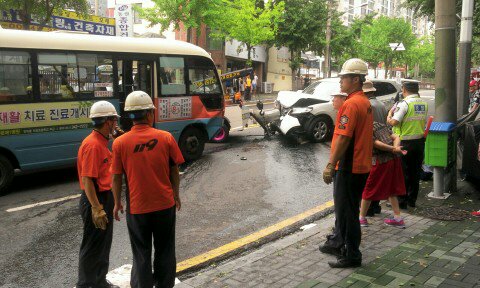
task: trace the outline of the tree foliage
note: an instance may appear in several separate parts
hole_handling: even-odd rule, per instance
[[[475,1],[474,4],[473,21],[472,58],[472,62],[480,66],[480,46],[474,44],[480,42],[480,1]],[[406,0],[405,6],[413,9],[417,15],[422,16],[427,16],[431,21],[435,21],[435,0]],[[462,0],[456,0],[456,14],[461,15],[462,7]],[[458,25],[460,25],[460,21],[458,21]]]
[[[223,36],[227,39],[236,39],[246,46],[248,58],[246,63],[251,66],[251,54],[253,46],[264,44],[275,39],[275,36],[278,30],[280,18],[284,10],[284,1],[275,1],[269,0],[263,5],[257,5],[257,1],[251,0],[224,0],[223,12],[220,17],[222,25],[215,26],[218,35]]]
[[[372,64],[377,64],[381,61],[385,64],[385,72],[396,63],[401,65],[405,64],[408,58],[408,55],[416,43],[416,38],[412,31],[411,26],[404,19],[398,18],[392,18],[381,16],[373,21],[372,25],[365,27],[362,31],[360,39],[359,57]],[[405,47],[405,51],[393,51],[389,45],[391,43],[402,43]]]
[[[332,31],[331,50],[333,62],[332,63],[332,67],[336,67],[337,71],[347,59],[359,57],[361,45],[359,41],[363,31],[366,27],[371,26],[375,15],[373,14],[366,15],[365,17],[354,19],[350,26],[351,27],[344,26],[340,17],[342,13],[334,13],[332,21]]]
[[[277,33],[275,39],[275,44],[278,48],[283,46],[288,48],[291,54],[290,65],[293,75],[302,63],[301,54],[302,51],[315,51],[320,56],[325,45],[325,35],[327,16],[327,8],[326,1],[292,0],[285,0],[285,10],[281,17]]]
[[[150,27],[159,24],[161,32],[165,31],[172,25],[178,30],[181,22],[187,30],[188,39],[190,42],[191,32],[195,28],[198,36],[202,33],[200,28],[202,24],[204,24],[210,27],[216,27],[221,24],[220,21],[224,11],[224,0],[153,0],[155,6],[151,8],[136,8],[136,10],[140,12],[141,17],[150,22]]]
[[[0,10],[7,10],[12,9],[17,10],[22,20],[23,29],[30,30],[30,26],[32,23],[34,17],[41,27],[49,23],[54,12],[60,11],[66,9],[70,9],[85,15],[89,9],[89,3],[85,0],[0,0]]]

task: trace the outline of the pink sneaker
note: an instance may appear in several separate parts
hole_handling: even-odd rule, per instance
[[[480,217],[480,209],[479,211],[475,211],[470,214],[475,217]]]
[[[367,219],[365,218],[363,219],[359,219],[360,225],[362,227],[367,227],[369,226],[368,223]]]
[[[397,220],[394,218],[387,218],[389,219],[385,219],[384,222],[385,224],[391,226],[404,229],[405,228],[405,224],[403,219],[399,220]]]

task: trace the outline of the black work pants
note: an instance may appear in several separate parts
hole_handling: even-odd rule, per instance
[[[76,287],[80,288],[85,287],[104,287],[109,266],[109,256],[111,247],[113,231],[113,209],[114,205],[113,196],[110,190],[105,192],[97,192],[96,194],[99,201],[103,206],[108,218],[107,230],[103,230],[95,227],[92,218],[91,205],[84,191],[80,198],[79,207],[84,226],[83,233],[83,237],[80,249],[79,258],[78,281]]]
[[[149,288],[154,287],[169,288],[174,286],[176,271],[175,240],[175,226],[176,212],[175,207],[145,214],[133,214],[127,213],[127,223],[133,255],[133,263],[130,284],[132,288]],[[153,273],[152,275],[152,235],[154,248]]]
[[[424,145],[425,141],[422,137],[422,139],[412,140],[402,140],[401,145],[403,149],[409,152],[401,157],[402,161],[403,171],[405,182],[406,192],[406,196],[399,197],[401,203],[405,203],[407,201],[414,204],[418,197],[420,176],[423,161],[424,157]]]
[[[362,255],[359,249],[361,238],[361,230],[359,220],[359,207],[363,190],[365,186],[368,177],[368,173],[364,174],[354,174],[348,171],[338,170],[336,173],[334,180],[334,203],[336,222],[336,228],[339,239],[343,239],[344,243],[344,257],[349,260],[356,261],[362,261]]]

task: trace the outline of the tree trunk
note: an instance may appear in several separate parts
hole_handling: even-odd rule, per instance
[[[192,43],[192,38],[191,40],[192,36],[191,38],[192,34],[192,28],[190,27],[188,28],[187,29],[187,41],[188,43]]]
[[[295,81],[296,75],[296,70],[293,64],[294,63],[296,59],[295,58],[295,54],[293,50],[290,50],[291,57],[290,55],[291,63],[290,67],[291,69],[292,85],[292,89],[293,91],[298,90],[296,86],[296,79]]]
[[[17,11],[19,12],[22,19],[22,22],[23,30],[30,30],[31,18],[31,14],[29,8],[30,8],[28,4],[29,4],[28,1],[24,1],[24,6],[23,11]]]
[[[247,48],[247,57],[246,68],[252,67],[253,65],[252,66],[251,56],[251,52],[252,46],[249,44],[245,44]]]

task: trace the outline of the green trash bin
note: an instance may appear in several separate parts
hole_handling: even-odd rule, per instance
[[[456,159],[455,150],[455,135],[454,137],[455,124],[447,122],[432,122],[426,141],[425,148],[425,157],[424,162],[428,165],[438,167],[447,167],[451,165]]]

